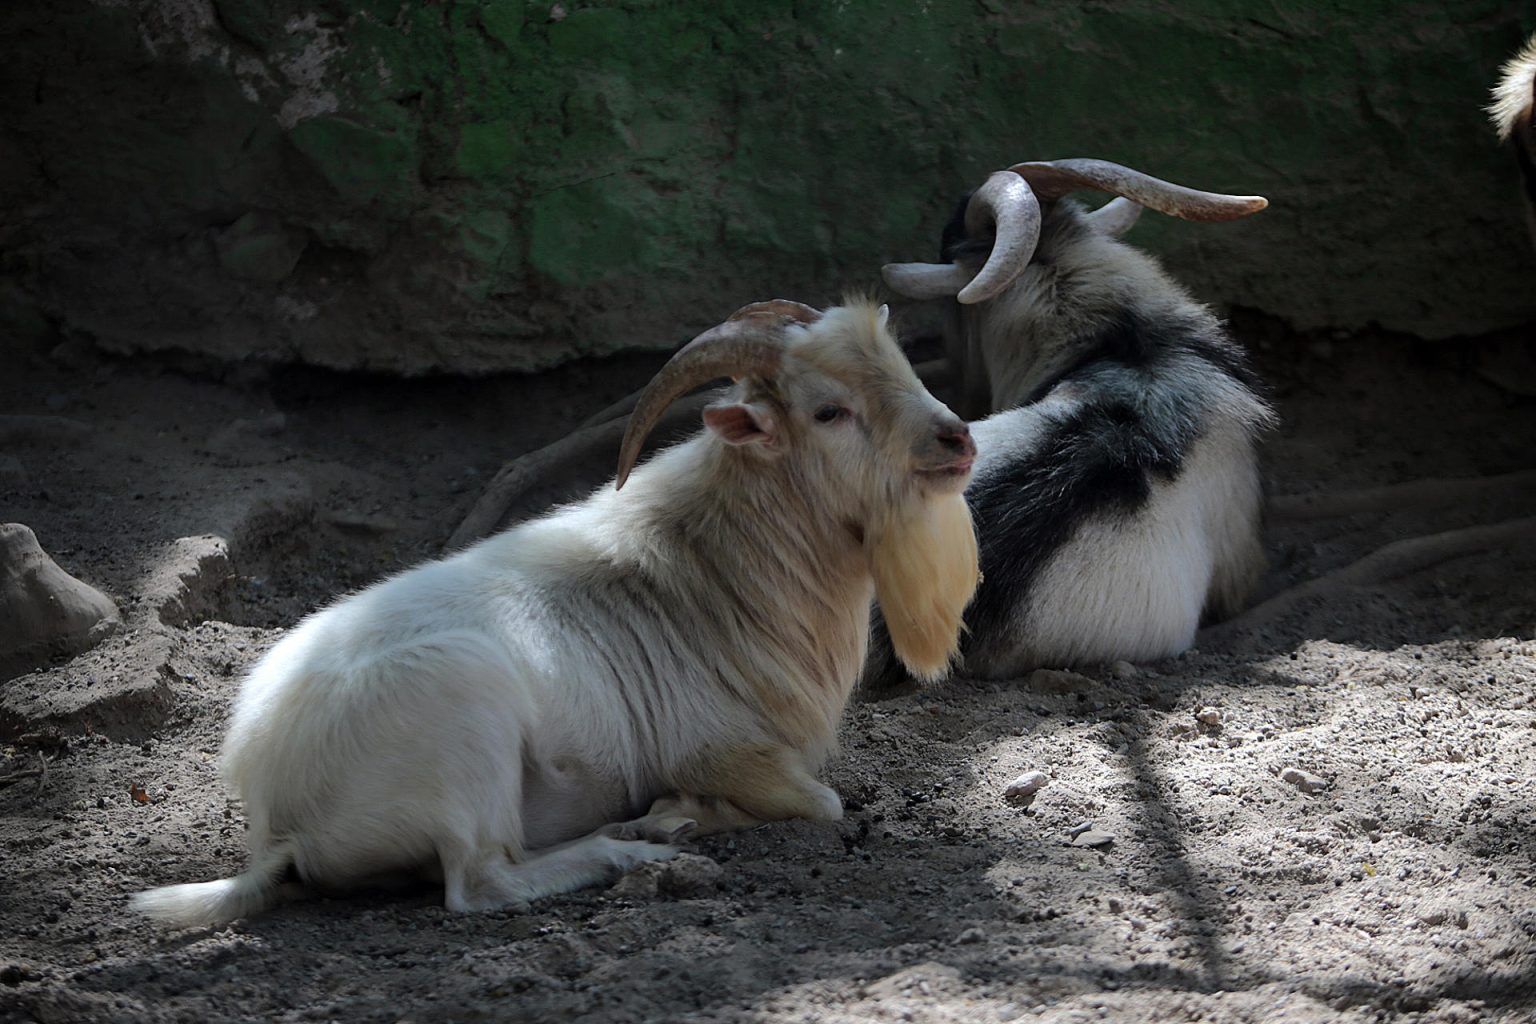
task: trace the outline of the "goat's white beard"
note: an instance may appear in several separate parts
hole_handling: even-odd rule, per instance
[[[973,595],[979,579],[977,545],[970,512],[962,493],[924,502],[919,513],[888,521],[870,535],[868,546],[876,593],[895,652],[913,675],[928,683],[944,677],[958,653],[964,611]]]

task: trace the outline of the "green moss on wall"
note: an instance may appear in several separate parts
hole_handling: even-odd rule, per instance
[[[529,261],[532,268],[563,285],[578,286],[614,273],[631,273],[654,262],[654,250],[647,233],[646,213],[652,204],[640,188],[621,179],[605,178],[577,184],[539,196],[529,207]]]
[[[459,144],[454,157],[454,167],[463,177],[485,181],[499,181],[514,178],[523,153],[515,122],[508,120],[464,124],[460,130]]]
[[[174,345],[218,353],[400,370],[527,368],[634,344],[664,347],[745,301],[777,293],[819,302],[877,283],[881,262],[931,256],[954,199],[994,169],[1022,159],[1100,155],[1201,187],[1269,195],[1271,210],[1236,225],[1185,225],[1147,216],[1134,234],[1206,298],[1260,307],[1302,325],[1383,323],[1433,337],[1503,325],[1533,315],[1532,265],[1515,204],[1512,159],[1497,149],[1479,111],[1498,64],[1536,24],[1533,0],[1468,0],[1464,3],[1107,0],[1089,5],[1003,3],[999,0],[660,3],[652,0],[212,0],[210,19],[184,18],[185,2],[150,0],[133,7],[19,5],[0,12],[0,31],[26,44],[4,75],[20,182],[6,201],[56,211],[8,244],[50,313],[123,348]]]
[[[397,205],[406,203],[415,187],[420,159],[413,135],[408,127],[401,131],[384,131],[370,128],[338,116],[319,116],[302,121],[291,131],[290,138],[296,149],[307,157],[346,204],[364,206],[380,200]]]

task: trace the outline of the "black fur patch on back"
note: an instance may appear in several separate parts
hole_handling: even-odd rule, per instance
[[[1166,373],[1169,359],[1181,353],[1196,356],[1235,380],[1256,396],[1266,399],[1267,385],[1253,369],[1246,351],[1230,339],[1219,325],[1206,316],[1186,315],[1149,320],[1132,310],[1123,310],[1099,335],[1086,345],[1081,356],[1065,370],[1043,382],[1027,395],[1021,406],[1037,402],[1063,381],[1079,379],[1093,381],[1092,369],[1097,364],[1113,365],[1144,373],[1148,384],[1157,383],[1162,391],[1172,391],[1175,387],[1158,375]]]
[[[1081,384],[1089,400],[1050,427],[1026,456],[987,463],[965,492],[975,520],[983,580],[965,617],[968,630],[960,650],[999,643],[1038,574],[1085,522],[1107,515],[1132,515],[1147,504],[1154,480],[1175,480],[1203,426],[1202,386],[1189,380],[1190,372],[1226,375],[1262,399],[1262,387],[1243,350],[1226,336],[1219,323],[1201,310],[1149,318],[1127,308],[1086,345],[1083,357],[1037,389],[1026,404],[1032,404],[1063,383]],[[875,691],[901,683],[905,676],[877,616],[864,685]]]
[[[1081,384],[1089,397],[1083,405],[1050,427],[1027,456],[990,464],[966,492],[976,523],[984,579],[965,618],[973,636],[985,642],[1014,620],[1018,603],[1030,591],[1038,573],[1086,521],[1108,514],[1134,514],[1146,505],[1154,480],[1175,480],[1201,428],[1204,411],[1197,386],[1190,387],[1187,370],[1170,364],[1192,357],[1246,384],[1255,379],[1241,350],[1223,336],[1218,325],[1204,316],[1146,318],[1128,309],[1109,324],[1076,364],[1038,390],[1035,401],[1063,382]]]

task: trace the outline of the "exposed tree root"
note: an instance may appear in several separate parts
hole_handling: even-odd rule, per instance
[[[38,778],[38,784],[35,791],[40,794],[46,786],[48,775],[48,761],[46,756],[39,755],[40,768],[34,769],[27,769],[9,773],[0,777],[0,787],[6,787],[29,778]]]
[[[45,776],[46,772],[41,769],[27,769],[0,776],[0,786],[8,786],[28,778],[37,778]]]
[[[1383,583],[1461,556],[1482,552],[1519,540],[1536,540],[1536,517],[1524,517],[1489,525],[1460,529],[1393,542],[1346,566],[1283,591],[1232,619],[1203,630],[1200,635],[1201,644],[1222,640],[1232,635],[1279,619],[1305,600],[1341,595],[1351,588]]]
[[[582,421],[578,426],[578,431],[589,427],[608,423],[616,419],[623,418],[627,419],[633,410],[643,389],[629,394]]]
[[[1464,478],[1431,478],[1402,484],[1356,490],[1273,497],[1267,504],[1266,512],[1272,522],[1297,521],[1341,517],[1363,513],[1386,513],[1404,509],[1421,509],[1475,501],[1492,496],[1527,494],[1536,502],[1536,470],[1524,470],[1492,476]]]
[[[501,468],[444,546],[449,550],[459,549],[494,532],[504,524],[543,510],[553,501],[568,500],[612,474],[620,443],[628,422],[628,415],[580,429],[546,446],[513,459]],[[696,428],[703,407],[713,396],[710,392],[685,398],[674,405],[657,425],[645,447],[646,452],[661,446]]]

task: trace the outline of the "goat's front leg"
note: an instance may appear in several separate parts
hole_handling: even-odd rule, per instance
[[[698,835],[753,826],[769,821],[797,818],[831,821],[842,819],[842,802],[835,791],[815,779],[807,769],[799,752],[789,748],[764,745],[737,749],[711,758],[680,781],[677,792],[657,799],[644,820],[682,817],[696,821]]]
[[[696,816],[689,813],[689,807],[682,805],[668,805],[664,797],[656,801],[645,816],[628,821],[609,824],[597,830],[597,834],[621,840],[638,840],[661,844],[673,844],[701,830],[701,823]]]

